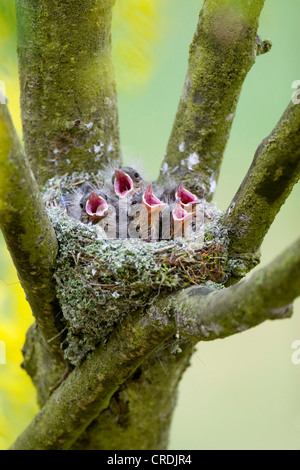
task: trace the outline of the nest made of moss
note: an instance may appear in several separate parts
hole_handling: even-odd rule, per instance
[[[209,209],[212,213],[211,222],[204,226],[201,235],[191,240],[182,239],[148,242],[136,239],[116,240],[98,238],[97,229],[94,225],[86,225],[69,217],[59,202],[63,191],[57,183],[48,187],[45,196],[47,203],[47,210],[54,226],[59,244],[59,251],[55,273],[57,292],[66,326],[66,333],[62,341],[65,357],[74,365],[78,365],[88,353],[94,349],[99,342],[105,342],[116,324],[129,314],[140,309],[144,309],[151,305],[158,297],[167,295],[181,288],[206,283],[214,283],[220,286],[225,282],[227,275],[227,232],[220,222],[221,214],[211,203]]]

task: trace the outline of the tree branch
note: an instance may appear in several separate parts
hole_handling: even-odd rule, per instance
[[[12,446],[10,450],[48,450],[69,449],[90,423],[97,418],[102,410],[108,407],[111,397],[119,387],[134,371],[154,349],[173,333],[173,327],[164,324],[165,320],[161,317],[155,321],[145,315],[140,318],[127,317],[125,321],[115,330],[106,347],[102,345],[78,367],[73,371],[57,391],[53,393],[42,410],[38,413],[32,422]]]
[[[22,116],[26,152],[37,180],[40,185],[53,176],[75,171],[89,171],[98,170],[101,165],[108,161],[116,161],[119,157],[119,135],[116,93],[111,56],[111,24],[112,8],[115,0],[84,0],[80,1],[40,0],[36,2],[29,0],[16,0],[16,9],[18,24],[18,45]]]
[[[268,319],[275,319],[286,318],[292,314],[291,302],[300,295],[300,239],[266,267],[253,274],[250,278],[226,289],[212,293],[209,289],[201,287],[193,287],[185,290],[176,295],[172,302],[172,308],[175,315],[178,329],[181,334],[192,339],[207,341],[230,336],[253,327]]]
[[[50,398],[44,407],[11,448],[14,450],[27,449],[68,449],[95,418],[108,406],[110,398],[120,385],[130,376],[149,354],[165,341],[173,336],[176,332],[195,341],[223,338],[255,326],[267,319],[285,318],[291,314],[290,304],[300,293],[300,239],[271,264],[235,286],[219,291],[213,291],[205,287],[192,287],[159,302],[151,308],[146,314],[127,318],[117,327],[106,346],[102,345],[80,366],[73,371],[57,391]]]
[[[256,56],[270,49],[270,42],[263,42],[256,36],[259,17],[265,0],[252,0],[245,2],[237,0],[205,0],[200,16],[196,32],[190,47],[188,69],[183,90],[164,161],[162,165],[160,178],[161,182],[167,181],[170,174],[178,181],[184,180],[195,192],[202,193],[204,188],[206,196],[211,196],[215,189],[222,159],[231,128],[242,86],[246,76],[255,60]]]
[[[54,281],[52,275],[52,271],[58,247],[54,230],[46,213],[33,175],[27,160],[24,155],[18,138],[15,131],[6,105],[0,105],[0,164],[1,168],[0,177],[0,227],[17,270],[18,275],[40,329],[45,340],[49,340],[58,333],[54,320],[59,310],[56,301]],[[58,341],[54,341],[47,345],[49,350],[60,356],[61,352]]]
[[[167,449],[171,422],[178,395],[178,385],[184,372],[189,365],[194,348],[194,343],[180,339],[175,343],[172,339],[167,341],[153,352],[118,390],[113,396],[108,407],[88,426],[86,430],[74,444],[70,450],[130,450],[134,449],[145,450],[152,450]]]
[[[228,209],[225,216],[225,222],[229,230],[230,242],[229,252],[233,256],[247,254],[251,255],[257,253],[265,236],[273,221],[300,176],[300,106],[291,102],[275,128],[268,137],[263,140],[257,150],[250,168],[246,176]]]

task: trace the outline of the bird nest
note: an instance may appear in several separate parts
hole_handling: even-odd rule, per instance
[[[59,203],[63,191],[71,187],[66,180],[58,184],[56,180],[50,183],[45,194],[47,209],[55,230],[59,244],[59,250],[55,275],[57,286],[57,293],[65,323],[65,328],[61,343],[66,358],[72,365],[78,365],[91,350],[100,342],[105,342],[117,323],[126,316],[142,309],[147,309],[157,298],[169,295],[178,289],[201,284],[213,284],[221,288],[227,278],[228,267],[227,260],[227,233],[221,222],[221,212],[217,210],[213,204],[205,203],[210,214],[210,222],[206,224],[199,235],[190,240],[182,238],[170,240],[148,242],[136,239],[104,239],[98,237],[97,228],[91,224],[84,224],[69,217]]]

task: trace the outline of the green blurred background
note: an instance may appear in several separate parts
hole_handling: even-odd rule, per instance
[[[170,449],[298,449],[300,444],[300,367],[291,363],[292,342],[300,338],[300,300],[295,303],[295,314],[291,320],[268,322],[254,329],[224,340],[199,344],[191,365],[181,382],[177,407],[172,427]],[[122,148],[126,162],[140,160],[149,178],[156,178],[171,128],[181,92],[187,66],[188,48],[193,36],[202,2],[198,0],[117,0],[113,30],[114,56],[118,89]],[[292,82],[300,79],[298,44],[300,40],[300,0],[267,0],[261,18],[259,32],[263,39],[270,38],[274,45],[270,53],[258,58],[244,85],[229,144],[227,148],[215,200],[220,209],[226,209],[249,167],[258,144],[272,129],[280,117],[293,93]],[[1,238],[0,279],[0,339],[7,343],[7,365],[0,365],[0,448],[6,448],[27,424],[36,410],[33,388],[25,373],[18,368],[21,357],[19,350],[32,318]],[[11,111],[20,132],[15,43],[12,0],[0,0],[0,79],[6,82]],[[299,213],[300,189],[299,183],[277,217],[262,246],[262,266],[269,262],[300,235]]]

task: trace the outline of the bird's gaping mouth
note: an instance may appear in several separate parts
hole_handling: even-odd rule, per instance
[[[130,176],[126,173],[120,170],[115,170],[115,177],[114,186],[115,192],[118,196],[122,198],[127,196],[128,195],[133,193],[134,189],[133,182]]]
[[[93,219],[100,219],[105,217],[108,213],[108,204],[106,200],[95,193],[93,191],[90,195],[88,200],[86,204],[86,211],[89,216]]]
[[[201,200],[197,198],[197,196],[186,189],[184,188],[183,183],[180,183],[180,184],[176,193],[176,199],[179,199],[182,206],[183,207],[189,207],[193,205],[194,204],[198,204],[202,201]]]
[[[146,190],[143,196],[143,202],[147,209],[151,212],[159,211],[163,210],[166,206],[166,204],[161,201],[158,197],[154,195],[152,188],[152,184],[150,184]]]
[[[192,218],[192,213],[187,212],[186,210],[181,207],[180,201],[178,201],[175,207],[172,212],[172,217],[174,221],[175,222],[180,223],[184,223],[188,221]]]

